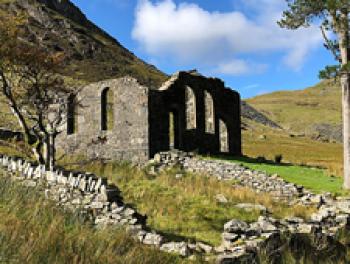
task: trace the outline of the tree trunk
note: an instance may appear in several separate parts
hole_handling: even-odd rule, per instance
[[[32,151],[34,155],[36,160],[41,164],[44,164],[45,162],[45,160],[42,153],[42,143],[40,141],[36,141],[38,142],[32,147]]]
[[[350,133],[350,76],[348,73],[344,73],[341,78],[342,94],[342,104],[343,126],[343,140],[344,148],[343,152],[344,156],[343,155],[344,161],[344,188],[346,189],[350,189],[350,137],[349,139]]]
[[[45,153],[46,159],[45,161],[46,169],[51,171],[54,169],[55,165],[55,153],[56,155],[55,146],[55,138],[54,134],[50,133],[46,136],[45,150],[46,154]]]
[[[348,14],[349,16],[348,9],[342,9],[341,12],[340,19],[334,16],[335,25],[335,29],[338,35],[339,39],[339,47],[341,58],[341,77],[342,99],[343,139],[343,158],[344,180],[344,189],[350,189],[350,142],[349,138],[350,134],[350,83],[350,74],[348,68],[348,64],[350,61],[349,33]]]

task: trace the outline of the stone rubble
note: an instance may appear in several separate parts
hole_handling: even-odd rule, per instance
[[[240,165],[228,161],[204,159],[196,157],[192,153],[188,153],[174,150],[176,151],[162,152],[155,155],[153,160],[148,163],[155,166],[150,170],[161,170],[173,166],[177,166],[189,172],[206,174],[215,177],[219,180],[232,181],[242,186],[251,188],[257,192],[268,192],[279,199],[291,200],[292,199],[303,196],[306,194],[302,186],[300,186],[287,182],[276,175],[271,176],[264,172],[251,170]]]
[[[292,204],[299,204],[305,206],[314,206],[318,208],[318,211],[311,215],[310,219],[305,220],[301,218],[293,217],[278,220],[268,216],[268,209],[261,205],[257,204],[237,204],[236,207],[245,210],[259,210],[263,216],[259,217],[258,221],[251,223],[247,223],[243,221],[234,219],[228,222],[224,226],[224,231],[222,235],[222,244],[214,250],[220,254],[216,262],[221,264],[232,263],[245,263],[246,260],[251,263],[259,263],[257,256],[257,252],[268,245],[272,248],[280,243],[281,236],[286,235],[298,235],[305,234],[311,236],[315,236],[335,239],[342,230],[350,228],[350,198],[333,198],[330,193],[318,194],[314,194],[306,190],[301,186],[289,183],[281,178],[277,175],[269,175],[264,172],[254,171],[234,163],[218,160],[211,160],[199,158],[192,154],[179,151],[157,153],[148,165],[153,165],[153,170],[157,171],[176,166],[188,172],[199,173],[215,177],[219,180],[233,182],[244,187],[249,187],[259,193],[264,192],[269,193],[277,199],[286,201]],[[218,194],[217,200],[222,202],[224,197]]]
[[[153,159],[148,162],[148,164],[150,171],[157,172],[172,167],[178,167],[188,172],[203,174],[214,177],[221,181],[226,181],[230,183],[234,183],[234,187],[240,186],[250,188],[259,193],[268,193],[277,199],[289,202],[292,204],[299,204],[307,206],[313,205],[320,206],[324,203],[334,201],[330,193],[318,194],[314,194],[301,186],[296,184],[287,182],[276,174],[270,175],[265,172],[254,170],[247,168],[242,165],[228,161],[200,158],[191,153],[175,150],[165,152],[161,152],[155,155]],[[217,201],[223,200],[220,194]],[[265,208],[259,208],[263,210]]]

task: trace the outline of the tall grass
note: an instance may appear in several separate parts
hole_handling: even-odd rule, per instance
[[[162,232],[167,236],[173,239],[198,240],[214,245],[220,245],[224,224],[231,219],[239,219],[250,222],[255,221],[261,213],[257,211],[247,212],[234,206],[239,203],[257,203],[266,206],[274,216],[280,218],[295,215],[302,217],[307,217],[316,209],[312,208],[295,206],[291,207],[283,203],[274,201],[268,194],[257,194],[253,190],[236,186],[234,182],[221,182],[212,177],[188,173],[175,169],[165,171],[157,175],[149,175],[147,171],[139,169],[126,164],[94,162],[83,166],[76,166],[77,168],[103,175],[118,186],[121,190],[126,202],[130,203],[142,213],[148,216],[148,224],[153,228]],[[215,198],[219,194],[224,195],[229,202],[221,203]],[[182,177],[176,178],[179,173]]]
[[[140,244],[132,239],[125,231],[111,227],[103,230],[97,230],[77,214],[65,211],[61,208],[57,207],[54,203],[43,198],[42,191],[36,191],[12,182],[4,177],[0,177],[0,263],[106,263],[138,263],[142,264],[147,263],[151,264],[158,263],[186,263],[188,262],[176,256],[170,255]]]

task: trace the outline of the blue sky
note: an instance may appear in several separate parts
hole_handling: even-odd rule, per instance
[[[72,0],[93,22],[117,39],[120,43],[146,62],[153,64],[161,70],[169,74],[182,70],[198,69],[202,74],[222,78],[228,87],[232,87],[240,92],[243,98],[246,98],[278,90],[299,89],[313,85],[319,81],[317,77],[319,70],[328,64],[334,64],[333,58],[323,46],[322,37],[316,24],[310,28],[293,31],[279,28],[276,23],[286,6],[284,0],[156,0]]]

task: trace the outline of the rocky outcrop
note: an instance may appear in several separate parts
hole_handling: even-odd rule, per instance
[[[245,101],[241,101],[241,116],[248,119],[263,125],[268,126],[272,128],[281,129],[281,128],[278,124],[271,120],[266,116],[257,110],[246,102]]]
[[[343,140],[342,125],[335,125],[323,123],[319,123],[321,124],[316,124],[312,126],[311,130],[313,131],[311,137],[316,140],[330,142],[343,142]]]

